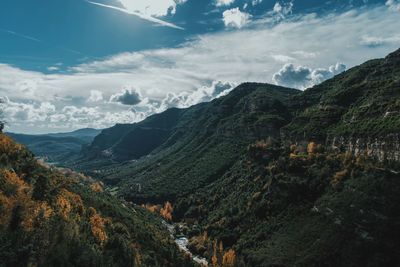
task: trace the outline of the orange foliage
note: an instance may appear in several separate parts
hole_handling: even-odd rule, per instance
[[[11,138],[1,133],[0,134],[0,154],[4,154],[3,153],[10,156],[15,155],[16,155],[21,152],[20,151],[24,149],[24,148],[25,147],[20,144],[15,143]]]
[[[160,205],[156,205],[150,204],[149,203],[145,205],[143,204],[142,203],[142,207],[148,210],[153,213],[159,212],[161,208]]]
[[[164,206],[165,207],[161,208],[160,213],[163,218],[169,221],[172,221],[172,215],[173,209],[172,205],[168,200],[164,205]]]
[[[346,175],[347,177],[348,172],[347,170],[343,170],[338,172],[332,177],[331,182],[332,186],[335,187],[339,185],[341,181],[345,178]]]
[[[12,210],[15,204],[15,199],[10,197],[5,196],[5,195],[0,192],[0,208],[1,206],[0,213],[0,225],[3,226],[7,226],[9,223],[11,218],[12,212]]]
[[[30,186],[16,174],[8,170],[3,170],[0,172],[0,176],[7,188],[9,188],[10,192],[0,192],[0,225],[7,226],[10,222],[12,216],[12,212],[14,208],[17,204],[24,208],[27,205],[31,202],[29,194],[31,190]],[[8,139],[2,139],[3,141]]]
[[[56,200],[56,203],[60,210],[60,213],[65,220],[67,220],[70,213],[72,209],[72,206],[68,199],[64,196],[63,195],[59,195]]]
[[[211,259],[212,266],[215,267],[219,267],[217,252],[217,248],[216,241],[214,241],[213,244],[213,255]]]
[[[96,183],[92,183],[90,186],[91,190],[95,192],[99,193],[103,192],[104,188],[103,190],[103,184],[100,182],[94,182]]]
[[[110,222],[110,220],[106,218],[100,217],[102,216],[98,214],[94,208],[93,207],[94,212],[95,213],[91,215],[90,220],[91,230],[93,235],[101,245],[104,245],[108,238],[108,237],[105,230],[105,225]]]
[[[39,216],[43,219],[47,219],[53,215],[53,211],[46,201],[34,201],[31,197],[32,189],[30,185],[29,185],[15,173],[8,170],[1,170],[0,175],[4,183],[11,190],[8,195],[0,191],[0,204],[1,208],[0,217],[0,225],[7,226],[10,222],[13,209],[18,205],[22,210],[20,225],[26,231],[32,231],[34,227],[35,222]]]
[[[27,205],[23,220],[22,219],[21,226],[27,231],[32,231],[34,228],[35,219],[39,217],[40,214],[41,218],[39,219],[47,219],[53,214],[53,210],[51,208],[47,203],[48,202],[41,201],[43,202],[38,202],[30,201]]]
[[[229,249],[228,251],[224,253],[222,263],[222,267],[234,267],[236,262],[236,255],[234,250],[233,249]]]
[[[67,220],[69,216],[69,214],[73,211],[74,207],[79,214],[81,214],[82,213],[84,209],[83,202],[80,196],[76,194],[65,189],[62,189],[60,194],[57,196],[56,203],[57,205],[60,209],[60,213],[65,220]]]
[[[9,185],[11,185],[15,187],[17,195],[22,193],[26,194],[31,189],[30,186],[15,173],[8,170],[3,170],[0,175],[4,177],[5,182]]]

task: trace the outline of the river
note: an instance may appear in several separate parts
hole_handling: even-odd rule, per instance
[[[172,224],[168,223],[164,220],[162,220],[163,225],[165,225],[175,242],[178,246],[180,250],[189,255],[190,255],[193,260],[194,261],[202,266],[209,266],[207,259],[204,258],[197,255],[195,255],[188,249],[189,241],[187,237],[180,234],[178,236],[175,230],[175,226]]]

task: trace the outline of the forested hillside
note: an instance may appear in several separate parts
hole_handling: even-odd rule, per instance
[[[400,232],[399,217],[399,155],[400,51],[396,51],[385,58],[369,61],[304,92],[270,85],[246,83],[238,87],[225,97],[184,110],[170,137],[145,157],[135,162],[117,163],[98,172],[97,176],[112,187],[113,192],[137,203],[155,203],[172,202],[174,209],[173,218],[180,223],[183,231],[191,237],[190,246],[193,251],[208,258],[215,266],[225,266],[228,259],[235,266],[399,266],[400,243],[396,237]]]
[[[96,136],[100,133],[100,130],[87,128],[88,129],[81,129],[76,131],[64,133],[59,133],[36,135],[9,133],[6,134],[10,136],[15,140],[27,146],[36,156],[45,158],[47,162],[56,162],[59,164],[63,164],[67,161],[72,160],[78,156],[81,152],[82,148],[91,143]]]
[[[139,123],[119,125],[106,129],[69,165],[104,182],[106,191],[145,207],[152,212],[160,213],[176,223],[175,232],[189,237],[189,247],[192,252],[206,258],[214,266],[400,266],[400,207],[400,135],[400,49],[384,58],[369,61],[305,91],[258,83],[246,83],[239,86],[226,96],[185,109],[173,109],[154,115]],[[170,247],[163,246],[169,262],[183,263]],[[112,207],[103,210],[90,202],[99,214],[107,214]],[[149,242],[149,251],[155,251],[157,247]],[[74,183],[67,191],[80,187]],[[128,213],[138,217],[138,213]]]
[[[131,206],[103,192],[103,185],[89,178],[71,171],[65,170],[52,169],[36,160],[31,153],[23,146],[14,142],[10,137],[0,133],[0,266],[188,266],[192,265],[190,259],[186,259],[178,250],[166,229],[161,223],[160,219],[139,206]]]

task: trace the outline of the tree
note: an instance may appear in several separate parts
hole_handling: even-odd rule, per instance
[[[1,97],[0,100],[0,133],[3,132],[4,127],[5,123],[3,120],[3,105],[5,102]]]

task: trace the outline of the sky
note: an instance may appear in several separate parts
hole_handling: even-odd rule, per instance
[[[0,100],[7,131],[35,134],[51,132],[64,132],[86,127],[105,128],[118,123],[133,123],[172,107],[184,108],[225,95],[242,82],[265,82],[304,90],[315,85],[367,60],[384,56],[400,47],[400,0],[177,0],[2,0],[0,10]]]

